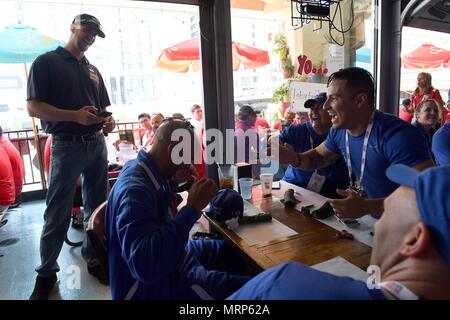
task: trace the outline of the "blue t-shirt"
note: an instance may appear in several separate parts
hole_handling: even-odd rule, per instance
[[[296,153],[302,153],[318,146],[326,139],[326,135],[319,136],[314,130],[311,123],[308,122],[304,124],[292,125],[284,129],[279,137],[281,141],[290,144],[294,149]],[[336,188],[345,189],[348,187],[349,183],[348,175],[345,163],[342,158],[339,161],[325,168],[318,169],[318,174],[325,176],[326,180],[320,192],[320,194],[330,198],[337,198]],[[286,171],[283,180],[304,188],[306,187],[314,171],[308,171],[297,168],[290,165]],[[312,147],[310,138],[312,138],[313,145]]]
[[[386,298],[381,290],[377,289],[368,289],[366,283],[347,277],[342,277],[319,271],[295,262],[289,262],[269,269],[261,273],[245,284],[245,285],[226,299],[231,300],[385,300]]]
[[[368,141],[367,156],[364,176],[362,181],[362,185],[369,198],[384,198],[391,194],[399,186],[387,178],[385,174],[386,169],[391,165],[396,164],[404,164],[410,166],[414,166],[423,162],[432,159],[425,138],[417,128],[395,116],[376,111],[372,130]],[[364,131],[360,136],[355,137],[349,134],[349,143],[350,149],[352,170],[354,175],[359,179],[360,175],[361,165],[362,151],[365,133]],[[347,129],[335,129],[331,128],[324,144],[330,151],[337,154],[342,154],[346,160],[345,134]]]
[[[435,133],[433,137],[432,150],[437,163],[439,166],[450,165],[450,122],[446,124]]]

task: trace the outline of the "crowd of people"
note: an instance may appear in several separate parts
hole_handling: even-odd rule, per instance
[[[377,218],[371,263],[381,268],[381,284],[372,290],[362,282],[321,272],[295,262],[289,262],[265,271],[254,277],[241,268],[242,262],[222,240],[189,240],[189,232],[207,204],[217,197],[226,197],[206,175],[205,162],[192,166],[195,149],[204,153],[203,107],[195,103],[190,109],[191,116],[141,113],[137,118],[141,127],[141,147],[136,158],[125,164],[112,190],[108,193],[106,136],[115,129],[115,118],[105,112],[110,102],[101,74],[84,55],[98,37],[105,38],[100,22],[93,15],[81,14],[75,17],[70,26],[70,38],[66,45],[38,57],[31,67],[27,90],[27,107],[30,115],[41,119],[44,130],[52,135],[49,181],[40,246],[41,264],[36,268],[37,278],[30,299],[47,299],[57,280],[58,258],[69,226],[76,181],[82,175],[84,228],[95,208],[107,200],[105,227],[109,266],[109,278],[101,267],[90,242],[85,236],[82,249],[88,272],[103,284],[110,284],[113,299],[252,299],[450,299],[450,194],[450,124],[449,113],[439,93],[431,84],[431,75],[424,73],[418,75],[418,88],[400,110],[400,118],[379,111],[375,104],[375,83],[370,73],[360,68],[345,68],[330,75],[326,91],[306,101],[309,120],[305,124],[299,115],[286,108],[283,118],[272,127],[248,105],[240,106],[235,125],[235,146],[244,138],[245,154],[239,161],[250,162],[253,148],[259,150],[259,138],[254,146],[245,139],[249,132],[255,135],[279,132],[269,138],[269,154],[277,148],[276,160],[288,167],[282,179],[326,196],[339,218],[358,218],[370,214]],[[0,216],[19,199],[24,173],[21,156],[0,129]],[[183,139],[171,139],[173,131],[185,129],[193,141],[190,160],[179,163],[172,159],[172,152]],[[178,211],[174,204],[177,185],[192,182],[185,206]]]

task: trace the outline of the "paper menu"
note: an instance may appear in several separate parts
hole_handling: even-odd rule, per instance
[[[273,219],[269,222],[265,222],[245,225],[241,225],[237,228],[233,230],[236,234],[246,242],[249,246],[253,246],[259,244],[294,235],[298,234],[298,233],[275,219]]]
[[[332,274],[338,276],[347,276],[352,278],[356,280],[360,280],[366,282],[368,276],[367,272],[366,272],[350,262],[339,256],[323,262],[312,266],[314,269]]]

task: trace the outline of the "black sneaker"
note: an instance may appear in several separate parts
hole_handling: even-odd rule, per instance
[[[48,300],[50,293],[54,286],[57,280],[57,279],[56,275],[51,275],[50,277],[46,277],[38,276],[37,275],[34,289],[30,297],[29,296],[29,300]]]
[[[107,275],[104,271],[102,267],[99,265],[95,265],[97,266],[89,267],[89,266],[87,267],[88,271],[89,274],[97,278],[100,283],[105,285],[109,285],[109,280]]]

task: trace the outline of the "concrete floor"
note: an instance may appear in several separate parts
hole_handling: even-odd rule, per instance
[[[45,208],[45,200],[24,203],[18,208],[8,210],[4,219],[8,220],[7,224],[0,229],[0,300],[23,299],[28,299],[34,287],[36,273],[33,269],[40,263],[39,248],[39,241],[43,223],[43,215]],[[81,249],[70,247],[64,243],[58,261],[61,270],[58,274],[58,281],[49,299],[61,300],[102,300],[111,299],[109,287],[99,283],[97,279],[87,273],[86,264],[81,256]],[[73,241],[82,238],[82,233],[70,227],[69,238]]]
[[[0,300],[18,300],[28,299],[34,287],[36,273],[33,269],[40,264],[39,241],[43,223],[43,216],[45,208],[45,200],[24,203],[18,208],[8,210],[4,218],[8,220],[7,224],[0,229]],[[81,247],[73,248],[64,243],[58,261],[61,270],[58,274],[58,281],[50,297],[55,300],[104,300],[111,299],[109,287],[99,283],[97,279],[88,274],[86,264],[81,255]],[[191,235],[196,231],[208,231],[207,221],[202,217],[194,226],[191,231]],[[71,227],[69,231],[69,240],[77,241],[82,239],[82,233]],[[80,277],[75,277],[78,273]],[[184,206],[183,202],[180,207]]]

